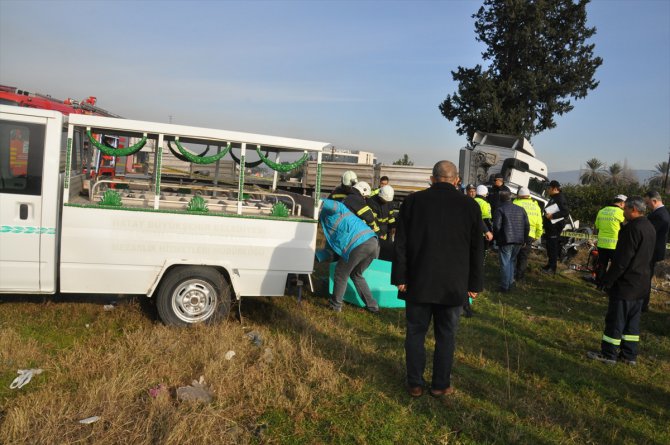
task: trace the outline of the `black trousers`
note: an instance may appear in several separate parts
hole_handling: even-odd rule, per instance
[[[547,251],[548,261],[547,267],[552,270],[556,271],[559,254],[560,248],[560,237],[557,233],[556,235],[547,235],[546,242],[546,247]]]
[[[639,336],[640,331],[639,329],[643,299],[631,300],[615,300],[610,297],[607,312],[605,319],[605,328],[601,344],[601,350],[603,355],[610,359],[615,359],[619,356],[627,360],[635,360],[638,354]]]
[[[435,348],[433,358],[433,369],[431,387],[436,390],[443,390],[450,387],[450,378],[455,348],[455,337],[459,321],[461,306],[455,307],[429,303],[425,304],[406,301],[406,317],[407,327],[405,343],[407,378],[407,386],[424,386],[425,382],[423,377],[426,363],[425,338],[432,318],[433,322],[435,342]]]
[[[610,249],[598,248],[598,262],[596,268],[596,284],[600,285],[609,265],[610,262],[614,259],[615,249]]]
[[[651,285],[653,281],[655,270],[656,261],[652,261],[651,265],[650,266],[651,271],[650,280],[650,286],[649,293],[644,297],[643,302],[642,310],[647,311],[649,306],[651,290]]]

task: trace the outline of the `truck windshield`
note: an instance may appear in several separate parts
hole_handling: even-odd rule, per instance
[[[542,178],[534,177],[530,177],[528,186],[530,191],[540,196],[543,196],[547,185],[547,180]]]

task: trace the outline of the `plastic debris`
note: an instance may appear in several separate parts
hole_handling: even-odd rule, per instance
[[[250,332],[245,334],[246,337],[250,339],[250,340],[255,346],[259,346],[260,347],[263,343],[263,341],[261,335],[256,331],[252,331]]]
[[[79,421],[80,424],[90,424],[95,422],[99,420],[101,418],[98,416],[92,416],[87,418],[86,418]]]
[[[116,307],[112,304],[107,304],[103,306],[103,310],[106,311],[110,311],[114,309]]]
[[[177,388],[176,395],[177,393],[177,399],[183,401],[198,401],[206,403],[212,402],[213,398],[212,390],[205,384],[204,376],[200,376],[199,380],[194,380],[191,385]]]
[[[269,348],[265,348],[264,352],[261,358],[265,363],[272,363],[274,357],[273,354],[272,350]]]
[[[230,360],[236,355],[235,351],[229,350],[229,352],[228,350],[224,356],[225,360]]]
[[[153,398],[157,398],[163,394],[168,394],[168,388],[162,383],[157,386],[148,390],[149,395]]]
[[[17,389],[21,388],[30,382],[33,376],[36,375],[41,374],[44,370],[37,368],[33,369],[21,369],[17,370],[18,375],[13,381],[10,385],[10,389]]]
[[[529,306],[527,306],[526,309],[529,310],[532,308]]]

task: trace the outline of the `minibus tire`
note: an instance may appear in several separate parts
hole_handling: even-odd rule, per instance
[[[214,268],[203,266],[178,266],[168,272],[162,281],[157,291],[156,300],[156,305],[159,317],[164,324],[171,326],[186,326],[199,323],[209,324],[224,320],[228,317],[231,307],[231,296],[230,285],[222,274]]]

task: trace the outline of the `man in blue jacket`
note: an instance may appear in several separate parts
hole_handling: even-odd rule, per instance
[[[528,216],[522,207],[515,205],[511,202],[511,192],[502,190],[499,194],[500,206],[495,212],[493,218],[493,232],[499,248],[498,250],[500,262],[501,279],[500,292],[506,292],[510,290],[514,281],[516,260],[520,250],[526,241],[530,228]]]
[[[360,297],[364,300],[367,310],[374,313],[379,311],[378,304],[372,295],[368,285],[362,274],[379,254],[379,247],[377,236],[368,226],[365,222],[355,215],[342,203],[328,199],[324,199],[319,219],[326,239],[329,245],[340,257],[335,269],[333,294],[329,302],[330,307],[336,312],[341,312],[348,279],[350,276]]]

